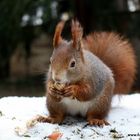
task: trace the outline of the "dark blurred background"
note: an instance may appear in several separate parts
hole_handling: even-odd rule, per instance
[[[138,66],[138,70],[139,70],[140,63],[140,0],[73,0],[9,0],[1,0],[0,3],[0,97],[5,96],[11,96],[15,95],[20,96],[41,96],[45,94],[45,74],[48,68],[49,62],[49,58],[52,52],[52,40],[55,27],[57,23],[61,19],[68,20],[64,29],[63,36],[68,39],[70,38],[70,34],[68,34],[70,30],[70,20],[73,18],[77,18],[81,23],[84,28],[84,33],[85,35],[92,31],[114,31],[119,33],[129,38],[133,45],[137,56]],[[140,85],[140,72],[138,72],[136,81],[133,88],[133,92],[135,91],[139,91]]]

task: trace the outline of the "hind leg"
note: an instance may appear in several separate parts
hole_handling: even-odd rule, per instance
[[[101,126],[101,127],[105,125],[109,125],[109,123],[104,119],[108,113],[109,108],[106,110],[102,110],[102,108],[92,108],[94,109],[90,109],[87,114],[87,120],[89,124],[89,125],[100,126]]]
[[[102,91],[101,96],[100,94],[98,98],[97,96],[97,100],[96,98],[93,105],[94,106],[90,108],[87,113],[87,120],[90,125],[101,126],[105,125],[109,125],[109,124],[104,118],[107,116],[110,109],[111,102],[112,98],[114,85],[110,82],[108,82],[110,81],[106,82],[106,84],[103,90]]]

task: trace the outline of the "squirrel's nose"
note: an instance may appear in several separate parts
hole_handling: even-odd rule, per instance
[[[56,73],[52,72],[52,78],[56,83],[60,83],[61,81],[60,75],[59,77]]]

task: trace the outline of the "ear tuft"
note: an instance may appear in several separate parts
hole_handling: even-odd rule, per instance
[[[55,48],[59,45],[62,40],[61,34],[65,24],[65,20],[64,22],[63,20],[59,22],[56,27],[54,36],[53,41],[53,47],[55,47]]]
[[[76,47],[74,48],[80,47],[77,45],[79,45],[82,39],[83,33],[83,29],[80,24],[77,20],[72,20],[71,29],[73,43],[73,47]]]

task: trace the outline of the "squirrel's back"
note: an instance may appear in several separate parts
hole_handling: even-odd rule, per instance
[[[90,52],[86,50],[83,50],[84,62],[85,70],[84,72],[86,76],[85,76],[88,80],[89,83],[93,83],[90,85],[93,85],[93,90],[95,95],[100,94],[101,94],[103,89],[105,88],[106,82],[109,82],[109,80],[114,87],[114,81],[113,74],[109,67],[103,63],[104,62],[100,59],[95,55],[94,55]]]
[[[92,52],[93,53],[105,63],[112,71],[114,75],[115,82],[115,86],[114,93],[117,94],[124,94],[129,92],[133,84],[135,78],[136,70],[136,66],[135,55],[133,49],[131,45],[127,40],[115,33],[101,32],[98,33],[96,32],[89,35],[83,39],[83,44],[84,42],[83,48]]]

